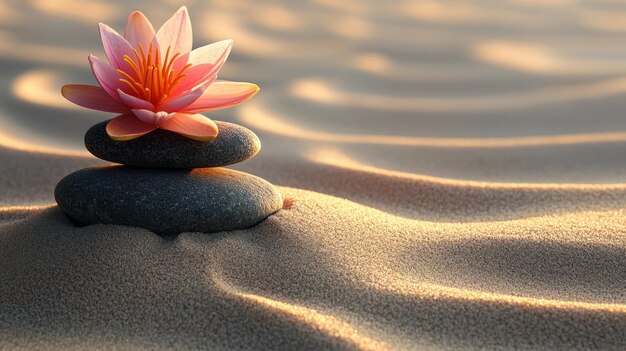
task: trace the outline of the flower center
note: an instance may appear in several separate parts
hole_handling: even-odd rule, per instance
[[[129,66],[131,70],[127,72],[120,69],[116,69],[123,77],[118,80],[130,88],[129,93],[139,98],[150,102],[156,106],[166,99],[169,95],[171,91],[182,78],[186,76],[185,72],[192,64],[188,64],[176,73],[173,66],[180,53],[176,53],[170,57],[170,51],[171,47],[168,47],[164,58],[161,58],[159,49],[154,47],[151,43],[147,53],[146,53],[140,42],[139,51],[133,47],[134,58],[124,54],[124,60]]]

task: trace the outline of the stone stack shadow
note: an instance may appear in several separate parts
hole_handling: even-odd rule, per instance
[[[193,140],[171,132],[159,129],[139,138],[127,141],[114,141],[106,133],[106,121],[90,127],[85,136],[85,147],[95,156],[101,159],[121,164],[82,169],[67,176],[58,183],[55,190],[55,198],[58,205],[69,217],[84,225],[100,223],[142,227],[161,235],[173,235],[183,232],[214,232],[248,228],[259,223],[282,207],[282,196],[272,184],[256,176],[221,167],[238,163],[254,157],[259,151],[261,146],[259,139],[253,132],[239,125],[217,121],[219,135],[210,142]]]

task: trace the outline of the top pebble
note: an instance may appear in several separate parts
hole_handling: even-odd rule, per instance
[[[255,156],[261,148],[260,140],[252,131],[239,125],[225,122],[215,121],[219,129],[218,135],[214,140],[207,142],[190,139],[168,131],[158,129],[139,138],[127,141],[115,141],[108,136],[105,129],[108,120],[95,125],[86,132],[84,140],[86,148],[95,156],[104,160],[136,167],[163,168],[197,168],[220,167],[239,163]]]

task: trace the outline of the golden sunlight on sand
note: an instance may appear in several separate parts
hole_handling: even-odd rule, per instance
[[[53,71],[47,70],[33,70],[22,74],[13,81],[12,87],[12,91],[15,96],[27,103],[38,104],[55,108],[80,110],[79,107],[71,103],[58,94],[58,88],[65,79]]]
[[[573,85],[549,87],[536,90],[470,98],[461,97],[455,98],[418,98],[395,96],[385,96],[372,94],[345,92],[324,81],[313,79],[304,79],[294,82],[290,89],[292,94],[299,98],[327,104],[354,107],[363,107],[385,111],[428,112],[456,112],[519,109],[540,105],[561,103],[575,100],[594,99],[602,97],[622,94],[626,92],[626,77],[621,77],[589,83]]]
[[[49,16],[65,17],[71,19],[75,19],[90,24],[97,22],[109,20],[120,15],[120,11],[119,7],[111,3],[99,0],[92,0],[88,2],[81,3],[81,6],[76,6],[74,1],[66,0],[56,0],[52,2],[45,0],[34,0],[31,5],[37,10],[45,13]]]
[[[237,298],[249,301],[262,307],[293,317],[296,322],[314,328],[329,335],[329,337],[341,339],[357,348],[361,350],[391,350],[392,348],[383,342],[372,339],[364,335],[363,331],[358,329],[354,326],[341,320],[333,315],[323,313],[315,309],[296,305],[292,303],[288,303],[253,294],[242,292],[230,285],[220,277],[214,269],[209,272],[209,277],[212,282],[220,287],[225,293],[230,294]]]
[[[413,173],[402,172],[384,169],[364,164],[344,154],[340,150],[329,148],[321,148],[309,153],[309,159],[314,162],[329,165],[340,168],[384,176],[416,180],[444,185],[468,187],[474,187],[484,189],[523,189],[527,190],[540,189],[581,190],[601,190],[606,192],[614,190],[626,190],[626,183],[614,184],[568,184],[564,183],[554,184],[530,183],[507,183],[471,181],[459,179],[451,179],[421,175]]]
[[[240,109],[239,118],[247,124],[270,133],[297,139],[303,139],[320,142],[348,143],[411,146],[420,146],[436,148],[504,148],[540,146],[606,143],[619,143],[626,142],[626,132],[617,132],[559,135],[495,138],[450,138],[408,137],[393,135],[375,135],[330,133],[301,128],[280,118],[277,113],[271,112],[260,103],[255,103],[244,106]]]
[[[82,226],[68,218],[55,204],[54,189],[59,180],[76,169],[104,165],[84,149],[84,131],[116,114],[76,108],[60,96],[63,83],[97,84],[86,59],[90,52],[104,59],[96,22],[105,22],[121,33],[128,13],[141,9],[157,26],[179,7],[178,1],[9,1],[0,4],[0,225],[0,349],[120,349],[335,350],[456,350],[460,349],[537,350],[623,350],[626,338],[626,51],[623,1],[586,2],[571,0],[424,0],[387,2],[375,0],[249,1],[198,1],[188,3],[195,48],[230,37],[235,43],[219,79],[254,82],[262,90],[244,105],[205,113],[213,120],[241,123],[258,135],[263,147],[256,157],[233,167],[276,183],[284,201],[281,210],[252,228],[208,234],[190,232],[166,238],[139,227],[101,224]],[[173,214],[183,202],[171,204]]]
[[[590,75],[606,73],[623,74],[626,72],[626,65],[622,62],[613,62],[571,59],[558,54],[544,46],[533,44],[518,42],[496,41],[488,41],[480,43],[473,48],[473,53],[476,58],[485,62],[517,70],[534,73],[555,75]]]

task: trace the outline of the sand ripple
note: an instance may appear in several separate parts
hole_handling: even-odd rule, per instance
[[[258,82],[262,93],[244,106],[209,114],[211,118],[241,123],[258,133],[264,146],[259,156],[235,167],[279,184],[286,200],[284,209],[253,229],[209,235],[189,232],[167,240],[139,228],[101,225],[78,227],[52,206],[54,186],[63,176],[79,168],[102,164],[83,149],[82,135],[88,127],[113,115],[76,108],[59,97],[60,85],[70,82],[95,83],[84,58],[90,51],[103,56],[93,22],[96,17],[122,29],[122,14],[138,8],[160,23],[177,5],[167,1],[159,4],[91,2],[87,8],[36,0],[7,2],[0,7],[0,161],[0,347],[73,349],[98,348],[195,349],[623,349],[626,338],[626,180],[624,107],[626,60],[620,16],[625,7],[616,2],[574,4],[570,1],[403,1],[391,4],[378,1],[317,1],[282,3],[234,1],[196,2],[190,5],[196,47],[217,39],[234,38],[236,45],[220,78]]]
[[[439,224],[395,217],[348,201],[311,192],[281,188],[291,206],[253,229],[213,235],[184,234],[172,241],[163,240],[148,231],[126,227],[101,225],[76,228],[55,209],[39,211],[31,218],[0,227],[0,261],[5,269],[0,272],[2,297],[11,303],[0,305],[0,326],[6,331],[12,328],[32,328],[36,325],[42,340],[63,341],[71,324],[72,337],[91,346],[111,340],[106,335],[142,335],[131,340],[149,345],[166,342],[177,347],[194,347],[209,340],[213,347],[246,348],[252,345],[284,349],[299,343],[301,349],[330,347],[368,349],[417,347],[434,348],[498,348],[504,340],[511,346],[537,348],[612,348],[622,342],[626,325],[626,299],[621,288],[626,257],[622,212],[591,212],[509,221],[468,224]],[[123,327],[111,322],[124,315]],[[103,335],[90,334],[90,327],[96,327]],[[186,331],[182,333],[162,334],[164,330]]]

